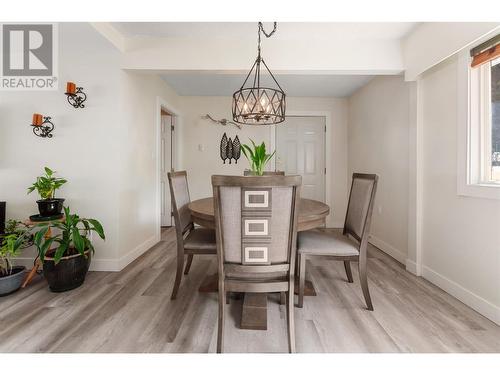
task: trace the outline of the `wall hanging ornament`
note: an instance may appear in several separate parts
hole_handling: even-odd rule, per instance
[[[238,136],[236,136],[233,142],[233,159],[235,160],[235,164],[237,164],[237,162],[241,155],[241,144],[239,140]]]
[[[258,125],[268,125],[282,123],[285,119],[285,93],[261,56],[261,32],[268,38],[272,36],[275,32],[278,24],[274,21],[274,29],[269,33],[265,33],[262,22],[258,22],[258,55],[252,67],[239,90],[233,94],[232,109],[232,115],[234,121],[241,124]],[[272,79],[272,83],[261,85],[261,66],[264,66],[263,74],[268,74]]]
[[[83,103],[86,101],[87,97],[83,90],[83,87],[76,87],[75,83],[71,82],[67,82],[67,87],[65,95],[67,96],[68,103],[75,108],[84,108],[85,106]]]
[[[51,117],[46,117],[36,113],[33,116],[32,124],[30,124],[33,128],[33,132],[36,136],[44,138],[52,138],[53,135],[51,133],[54,129],[54,125],[51,121]]]
[[[223,165],[224,164],[228,157],[227,154],[227,147],[228,141],[226,133],[224,133],[221,140],[220,147],[220,156],[223,161]]]
[[[227,145],[226,153],[229,161],[229,164],[231,164],[231,161],[233,157],[233,144],[231,138],[229,138]]]
[[[235,126],[241,129],[241,125],[232,121],[225,119],[217,120],[212,117],[208,114],[205,115],[200,117],[203,119],[207,119],[210,120],[214,123],[224,125],[222,126],[226,126],[230,124]]]
[[[224,133],[221,139],[220,146],[220,156],[223,161],[223,165],[228,159],[230,165],[233,158],[236,164],[241,155],[241,144],[238,136],[235,136],[234,141],[230,138],[228,139],[227,135],[228,134]]]

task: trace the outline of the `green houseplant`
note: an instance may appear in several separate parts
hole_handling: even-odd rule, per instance
[[[49,217],[61,214],[64,199],[60,198],[55,198],[55,192],[68,181],[55,175],[56,172],[47,167],[44,168],[45,174],[36,178],[36,180],[28,189],[28,195],[36,189],[41,198],[41,199],[37,201],[39,212],[42,217]]]
[[[76,288],[83,284],[90,265],[91,255],[95,251],[93,246],[89,237],[92,231],[97,233],[101,239],[105,240],[105,234],[102,226],[100,222],[94,219],[81,218],[76,214],[72,214],[69,207],[64,207],[65,218],[61,221],[53,221],[48,224],[42,224],[38,226],[38,230],[34,237],[34,241],[39,253],[40,259],[43,263],[43,269],[44,275],[48,282],[51,290],[56,292],[60,292]]]
[[[5,233],[0,235],[0,296],[9,294],[19,289],[23,281],[25,268],[24,266],[13,266],[12,260],[16,257],[20,255],[21,249],[32,245],[32,236],[28,227],[20,222],[13,220],[9,220],[5,228]]]
[[[266,153],[266,147],[264,141],[260,145],[256,145],[254,141],[250,139],[252,145],[242,144],[241,149],[250,164],[251,170],[255,175],[261,176],[264,174],[264,170],[267,164],[272,158],[275,154],[276,150],[271,154]]]

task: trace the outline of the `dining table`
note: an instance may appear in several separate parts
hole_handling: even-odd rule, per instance
[[[267,294],[263,293],[245,293],[243,304],[240,327],[246,329],[267,330]],[[330,214],[330,207],[325,203],[315,200],[305,198],[301,198],[299,204],[297,232],[323,227],[326,221],[326,217]],[[198,225],[215,230],[214,203],[213,197],[209,197],[191,201],[188,206],[193,222]],[[218,274],[212,274],[207,276],[200,286],[199,291],[203,293],[212,292],[217,292],[218,282]],[[313,283],[309,280],[306,280],[304,295],[309,296],[315,296],[316,294]],[[298,290],[296,281],[296,291]]]

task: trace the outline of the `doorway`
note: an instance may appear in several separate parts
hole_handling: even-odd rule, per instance
[[[173,140],[174,139],[173,134],[175,127],[176,116],[161,106],[161,111],[160,116],[161,120],[160,127],[160,194],[160,223],[161,227],[165,227],[172,226],[172,212],[170,192],[167,173],[173,171],[173,151],[174,147]]]
[[[301,197],[326,202],[326,163],[325,159],[326,137],[326,118],[323,116],[287,116],[284,123],[276,126],[276,169],[284,171],[287,174],[296,174],[301,175],[303,179],[302,184]]]

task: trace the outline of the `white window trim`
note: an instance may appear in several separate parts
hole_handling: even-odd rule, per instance
[[[474,150],[474,136],[477,136],[472,125],[470,93],[471,88],[470,72],[469,68],[470,64],[470,60],[468,49],[461,52],[458,59],[457,106],[457,168],[457,195],[463,196],[492,199],[496,199],[500,200],[500,184],[494,182],[488,183],[476,182],[481,174],[479,169],[483,164],[473,158],[484,157],[478,150]]]

